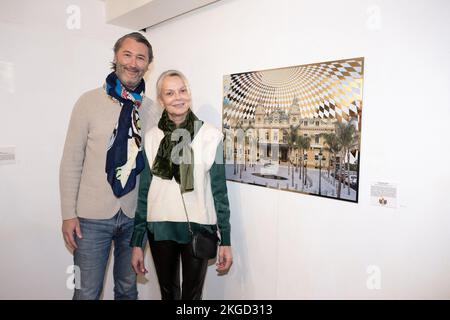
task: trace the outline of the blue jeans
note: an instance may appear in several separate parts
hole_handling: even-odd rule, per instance
[[[74,252],[74,264],[80,268],[80,288],[75,288],[73,300],[95,300],[99,299],[102,293],[106,268],[110,253],[112,242],[114,242],[114,264],[113,268],[114,284],[114,298],[117,300],[136,300],[138,295],[136,281],[136,275],[131,266],[131,261],[132,249],[130,246],[130,242],[134,226],[134,219],[129,218],[120,210],[113,218],[104,220],[79,218],[81,231],[83,239],[80,239],[75,235],[76,242],[78,247]]]

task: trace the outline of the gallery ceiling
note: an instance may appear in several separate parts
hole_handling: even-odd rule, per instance
[[[105,5],[106,21],[107,23],[135,30],[140,30],[152,27],[163,22],[179,16],[205,6],[221,0],[131,0],[127,1],[119,0],[104,0]]]

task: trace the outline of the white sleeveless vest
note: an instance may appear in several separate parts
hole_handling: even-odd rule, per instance
[[[215,159],[217,148],[222,139],[222,133],[216,128],[208,123],[204,123],[191,143],[191,147],[194,155],[194,191],[184,193],[184,199],[190,222],[195,222],[201,224],[213,225],[217,223],[217,218],[211,188],[211,184],[209,171]],[[153,176],[147,198],[147,221],[152,222],[162,221],[181,222],[187,222],[182,200],[179,184],[172,177],[172,180],[163,179],[157,176]],[[145,150],[150,167],[152,168],[160,143],[164,136],[164,132],[157,127],[154,127],[145,134]]]

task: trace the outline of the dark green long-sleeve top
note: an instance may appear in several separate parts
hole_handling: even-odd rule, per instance
[[[138,203],[135,217],[134,230],[131,241],[131,247],[139,246],[144,247],[143,241],[147,230],[152,234],[155,240],[172,240],[181,243],[189,243],[191,239],[187,222],[157,221],[159,222],[147,222],[147,198],[151,182],[153,176],[144,152],[145,168],[141,173],[138,197]],[[231,246],[230,237],[230,233],[231,229],[229,220],[230,213],[225,174],[225,167],[223,163],[223,153],[222,144],[218,144],[216,160],[212,165],[209,172],[211,180],[211,186],[217,218],[217,223],[221,237],[220,246]],[[211,232],[217,231],[217,225],[205,225],[191,222],[191,227],[193,231],[201,229],[205,229]],[[218,163],[217,159],[222,160]]]

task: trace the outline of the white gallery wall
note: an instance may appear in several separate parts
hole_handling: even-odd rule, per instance
[[[155,78],[164,70],[174,68],[183,71],[191,81],[195,111],[199,117],[221,127],[222,76],[226,74],[365,56],[359,204],[229,182],[234,265],[227,276],[217,277],[213,266],[209,268],[204,293],[206,299],[383,299],[450,298],[450,206],[447,193],[450,182],[448,121],[450,114],[450,43],[449,2],[444,0],[425,1],[297,0],[224,0],[148,29],[147,36],[154,48],[155,62],[148,77],[148,94],[153,98]],[[66,270],[73,260],[64,246],[60,230],[58,171],[65,135],[73,103],[82,92],[100,85],[107,74],[114,41],[129,30],[104,24],[103,2],[99,1],[30,1],[1,2],[0,19],[0,146],[16,146],[17,163],[0,165],[0,299],[69,299],[72,292],[65,287],[69,275]],[[396,184],[398,189],[398,205],[396,209],[370,205],[370,186],[378,181]],[[146,254],[151,271],[146,280],[140,279],[139,290],[142,299],[159,298],[158,288],[150,257]],[[81,16],[81,29],[71,29],[73,11],[65,12],[72,5],[79,7]],[[106,282],[105,300],[112,297],[111,269]]]

